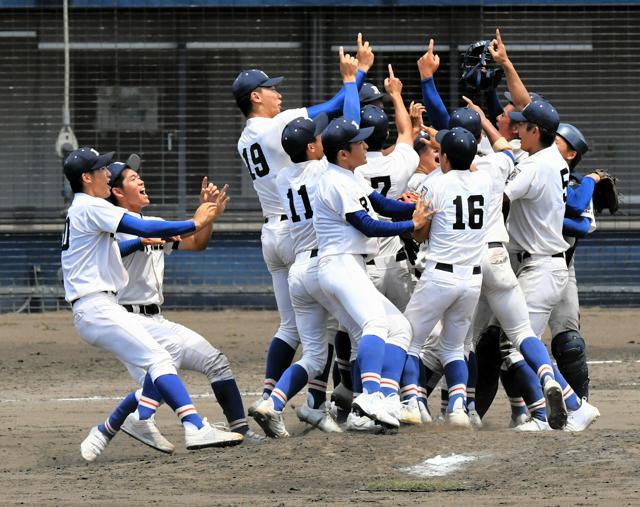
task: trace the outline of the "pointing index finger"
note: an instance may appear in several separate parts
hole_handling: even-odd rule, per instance
[[[434,39],[430,39],[428,47],[428,53],[433,54],[434,44]]]
[[[391,78],[395,78],[394,72],[393,71],[392,66],[390,63],[388,66],[389,77]]]
[[[340,60],[341,59],[345,58],[344,57],[344,50],[343,46],[340,46],[339,51]]]
[[[359,32],[357,38],[357,43],[358,47],[362,47],[362,34],[363,33]]]

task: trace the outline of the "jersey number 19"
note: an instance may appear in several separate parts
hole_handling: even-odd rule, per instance
[[[251,177],[254,180],[259,177],[263,177],[269,174],[270,170],[265,156],[261,147],[258,143],[252,144],[248,151],[246,147],[242,150],[242,155]],[[251,161],[250,163],[249,155],[250,155]]]

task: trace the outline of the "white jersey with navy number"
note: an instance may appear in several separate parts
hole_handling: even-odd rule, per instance
[[[133,304],[144,305],[153,304],[162,305],[164,301],[163,292],[163,283],[165,264],[164,256],[169,254],[178,246],[178,242],[167,242],[164,246],[157,245],[153,246],[149,245],[145,246],[143,250],[136,251],[122,259],[129,276],[129,283],[118,292],[118,303],[123,304]],[[118,233],[115,238],[119,241],[128,240],[137,238],[137,236],[122,233]],[[165,220],[158,217],[150,217],[128,212],[136,217],[146,220]]]
[[[391,199],[397,199],[406,191],[408,183],[419,163],[419,155],[410,144],[398,143],[390,154],[385,156],[380,152],[367,152],[367,164],[357,167],[355,172],[368,181],[372,189]],[[380,238],[379,257],[394,256],[404,245],[398,236]],[[390,220],[382,216],[381,220]]]
[[[283,215],[285,212],[278,195],[276,184],[277,173],[281,168],[291,165],[292,161],[281,145],[281,138],[282,132],[287,124],[294,119],[300,117],[307,117],[307,108],[284,110],[273,118],[259,117],[249,118],[237,144],[238,153],[248,169],[260,202],[264,216]]]
[[[123,288],[128,282],[127,272],[122,263],[115,237],[116,230],[127,210],[113,205],[104,199],[90,196],[84,193],[76,193],[68,212],[62,242],[61,260],[66,300],[70,302],[89,294],[108,291],[116,292]]]
[[[477,266],[481,264],[486,248],[486,241],[485,237],[491,193],[492,181],[487,172],[452,170],[429,179],[425,197],[432,200],[431,207],[438,210],[432,220],[426,256],[427,260],[443,263],[466,266]]]
[[[518,137],[509,141],[509,144],[515,159],[515,165],[517,165],[528,158],[529,153],[525,151],[521,148],[521,141]]]
[[[353,172],[333,164],[329,163],[325,175],[320,181],[316,192],[314,221],[320,257],[343,254],[358,254],[374,256],[378,253],[378,238],[369,238],[350,224],[346,218],[347,214],[363,210],[369,214],[372,218],[378,220],[378,216],[375,212],[368,197],[372,190],[368,182]]]
[[[277,182],[280,199],[289,220],[289,229],[294,245],[295,254],[318,248],[313,219],[317,187],[320,181],[324,176],[328,165],[327,158],[319,160],[313,160],[295,164],[284,168],[278,173]]]
[[[504,152],[493,153],[476,157],[473,162],[479,171],[487,173],[492,181],[492,194],[490,202],[486,227],[486,242],[501,242],[506,245],[509,239],[504,220],[502,211],[504,190],[507,178],[512,172],[514,168],[514,160],[511,155],[508,155]]]
[[[505,189],[505,194],[511,201],[507,227],[510,238],[509,249],[513,251],[525,251],[531,254],[552,255],[566,251],[569,246],[562,236],[567,187],[569,182],[569,169],[554,142],[552,145],[530,156],[518,165],[519,172],[508,183]]]

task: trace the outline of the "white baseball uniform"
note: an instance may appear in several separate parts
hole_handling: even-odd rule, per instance
[[[294,254],[284,207],[280,201],[277,188],[276,179],[279,170],[293,163],[282,147],[281,142],[282,131],[291,120],[300,117],[307,117],[307,108],[298,108],[284,111],[272,118],[256,117],[248,119],[237,145],[238,152],[248,169],[260,202],[265,220],[261,236],[263,256],[272,278],[274,293],[281,321],[276,336],[295,349],[300,344],[289,293],[288,276],[289,266],[294,262]]]
[[[402,312],[409,300],[413,287],[410,264],[403,243],[398,236],[380,238],[378,255],[367,262],[367,271],[376,288],[390,300]],[[408,182],[419,163],[419,155],[410,144],[398,143],[390,154],[385,156],[380,152],[367,152],[367,164],[357,167],[355,172],[367,180],[374,189],[390,199],[397,199],[406,191]]]
[[[526,299],[531,325],[536,336],[541,337],[546,326],[552,309],[560,300],[567,284],[568,274],[564,253],[569,246],[562,236],[563,221],[565,210],[566,190],[569,180],[569,169],[555,144],[537,152],[518,164],[519,171],[508,183],[505,189],[505,194],[511,201],[507,227],[510,238],[508,248],[513,266]],[[518,348],[520,343],[514,343]]]
[[[412,349],[417,356],[421,346],[438,321],[442,319],[442,330],[439,342],[439,356],[443,366],[454,360],[464,360],[464,343],[479,296],[482,278],[480,265],[486,249],[485,236],[492,182],[486,172],[476,172],[452,170],[428,180],[429,187],[425,197],[432,200],[432,207],[438,210],[432,221],[426,258],[426,267],[417,285],[405,312],[413,331]]]
[[[330,299],[338,304],[356,323],[361,331],[360,335],[375,335],[390,343],[399,347],[406,351],[409,344],[411,333],[409,323],[399,310],[382,294],[376,290],[366,271],[365,258],[373,258],[378,252],[378,238],[369,238],[354,227],[347,220],[345,215],[363,210],[375,219],[379,219],[368,198],[372,191],[368,182],[353,172],[330,163],[324,176],[319,183],[316,193],[314,221],[319,250],[319,280],[321,288]]]
[[[68,211],[63,239],[61,258],[66,300],[72,304],[74,324],[79,335],[88,343],[110,351],[124,363],[131,364],[148,372],[153,380],[162,375],[176,373],[171,357],[151,336],[133,316],[117,303],[116,295],[128,282],[127,272],[123,265],[115,236],[119,224],[127,210],[114,206],[105,200],[82,193],[77,193]]]

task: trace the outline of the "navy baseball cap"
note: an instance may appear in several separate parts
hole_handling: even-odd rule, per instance
[[[124,170],[128,168],[132,169],[137,172],[139,172],[140,166],[142,161],[138,154],[131,154],[128,158],[126,162],[113,162],[107,167],[111,174],[109,185],[113,186],[116,180]]]
[[[413,146],[415,151],[419,153],[422,149],[427,147],[427,145],[422,141],[424,140],[429,141],[431,140],[431,136],[425,131],[420,131],[414,142]]]
[[[369,127],[373,127],[375,137],[382,136],[387,137],[389,121],[387,114],[380,108],[371,104],[368,104],[361,109],[361,121],[360,125],[362,128]]]
[[[521,112],[510,112],[509,116],[512,121],[519,122],[529,122],[547,130],[547,131],[555,133],[559,125],[560,120],[559,115],[554,107],[548,102],[544,100],[530,102]]]
[[[453,167],[457,169],[465,170],[469,168],[477,153],[477,144],[476,137],[469,131],[461,127],[455,127],[449,130],[441,130],[436,134],[436,139],[440,146],[440,153],[446,154]]]
[[[534,92],[529,92],[529,96],[531,100],[531,101],[544,100],[545,100],[543,96]],[[507,91],[503,94],[509,103],[514,104],[513,100],[512,99],[512,94],[508,91]]]
[[[258,69],[248,69],[240,72],[233,83],[232,88],[233,95],[237,99],[249,94],[252,91],[259,87],[271,87],[279,85],[284,79],[284,77],[269,78],[267,74]]]
[[[560,136],[582,157],[588,150],[588,145],[582,133],[573,125],[565,123],[560,123],[557,130],[556,134]]]
[[[481,135],[482,131],[481,118],[478,112],[465,107],[457,109],[451,114],[448,128],[452,129],[456,127],[461,127],[469,131],[477,138]]]
[[[302,117],[295,118],[286,125],[281,136],[281,142],[284,150],[290,157],[303,151],[305,151],[308,144],[313,143],[316,137],[321,134],[328,124],[328,119],[327,115],[323,113],[313,119]]]
[[[371,83],[364,82],[359,92],[360,105],[364,106],[383,99],[386,95],[386,93],[382,93],[379,88]]]
[[[359,128],[358,124],[354,121],[349,121],[342,116],[331,121],[322,133],[322,142],[324,147],[334,147],[349,143],[354,143],[363,141],[369,137],[374,131],[374,127]]]
[[[108,152],[102,155],[94,149],[89,147],[82,147],[71,152],[64,161],[63,169],[64,173],[68,180],[72,180],[84,173],[95,171],[107,166],[113,158],[115,152]]]

